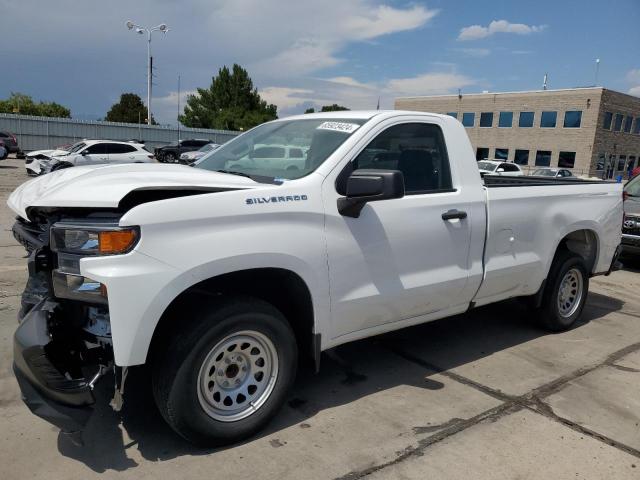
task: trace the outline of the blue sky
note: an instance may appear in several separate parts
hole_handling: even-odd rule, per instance
[[[483,91],[506,91],[541,88],[543,73],[548,72],[550,89],[594,84],[595,58],[601,58],[599,85],[640,96],[640,0],[611,0],[607,2],[567,0],[508,1],[452,0],[411,1],[381,0],[276,0],[269,2],[254,0],[139,0],[135,2],[120,0],[59,0],[55,2],[0,0],[1,59],[0,99],[17,90],[38,99],[56,101],[71,107],[73,117],[101,118],[122,92],[133,91],[146,98],[146,47],[144,39],[124,27],[127,18],[151,27],[165,21],[172,30],[165,35],[154,33],[153,46],[156,68],[153,107],[155,117],[163,123],[174,123],[177,111],[177,75],[182,75],[182,98],[197,87],[205,87],[220,66],[237,62],[247,68],[265,99],[277,104],[281,116],[297,113],[308,107],[337,102],[352,108],[375,108],[379,96],[382,108],[392,108],[396,96]]]

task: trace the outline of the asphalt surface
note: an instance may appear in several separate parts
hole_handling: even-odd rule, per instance
[[[510,301],[475,310],[470,313],[346,345],[324,354],[320,375],[304,368],[285,407],[265,431],[245,443],[215,450],[196,449],[178,438],[164,423],[153,404],[148,389],[148,376],[142,367],[133,372],[127,382],[124,411],[116,415],[107,405],[110,391],[106,382],[97,391],[101,402],[84,435],[85,447],[78,447],[51,426],[32,415],[22,403],[11,371],[12,341],[21,290],[27,277],[24,252],[9,232],[14,218],[4,202],[12,190],[27,178],[21,160],[10,159],[0,163],[0,459],[3,479],[41,478],[46,479],[132,478],[293,479],[429,479],[640,479],[640,260],[609,277],[592,278],[591,291],[582,321],[570,331],[552,335],[538,329],[518,302]]]

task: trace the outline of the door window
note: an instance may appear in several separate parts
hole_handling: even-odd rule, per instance
[[[122,144],[109,144],[109,153],[114,154],[122,154],[131,153],[136,151],[136,148],[130,145]]]
[[[86,153],[91,154],[102,155],[107,154],[108,150],[106,149],[108,148],[106,143],[100,143],[89,146],[85,151]]]
[[[407,195],[446,190],[450,190],[452,186],[450,167],[443,135],[441,130],[437,125],[422,123],[408,123],[393,126],[378,135],[356,158],[346,170],[371,169],[400,170],[404,175],[405,191]],[[338,189],[339,193],[343,193],[346,188],[346,177]]]

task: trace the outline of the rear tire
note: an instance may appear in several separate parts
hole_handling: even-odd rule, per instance
[[[165,154],[163,160],[167,163],[175,163],[176,159],[177,159],[176,155],[170,152]]]
[[[165,334],[164,347],[155,351],[152,363],[152,382],[154,398],[163,417],[176,432],[189,441],[199,446],[215,446],[236,442],[252,435],[265,426],[283,404],[295,377],[297,362],[297,347],[294,334],[283,315],[269,303],[249,297],[237,297],[218,302],[192,314],[184,312],[175,322],[181,326]]]
[[[567,250],[563,250],[556,255],[550,270],[540,306],[537,312],[540,324],[545,328],[554,332],[564,331],[570,328],[578,319],[581,315],[587,298],[589,285],[589,276],[582,257]]]

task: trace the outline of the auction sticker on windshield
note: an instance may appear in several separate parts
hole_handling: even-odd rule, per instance
[[[337,131],[347,133],[351,133],[358,129],[360,125],[351,123],[337,122],[324,122],[318,126],[317,129]]]

